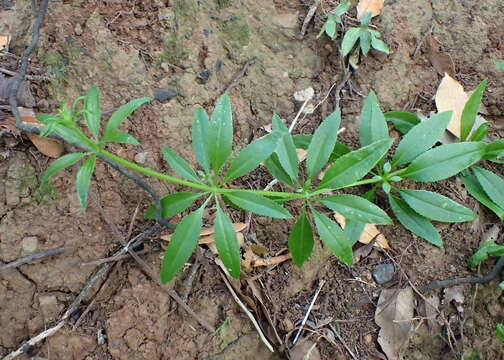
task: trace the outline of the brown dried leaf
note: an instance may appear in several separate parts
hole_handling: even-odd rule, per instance
[[[426,43],[428,52],[428,56],[430,61],[432,65],[440,75],[449,74],[453,79],[455,76],[455,67],[452,59],[450,55],[446,53],[441,50],[441,44],[430,33],[426,39]]]
[[[439,312],[440,300],[438,296],[434,295],[432,295],[424,300],[425,302],[425,314],[427,318],[427,323],[430,330],[433,330],[439,328],[441,322],[436,320]]]
[[[453,110],[452,118],[447,128],[452,134],[460,138],[460,126],[461,117],[465,104],[468,100],[468,96],[460,83],[447,74],[446,73],[437,90],[435,97],[436,105],[438,112]]]
[[[371,224],[366,224],[362,233],[358,241],[364,244],[369,244],[372,240],[376,238],[375,246],[386,249],[390,249],[388,242],[384,235],[379,231],[375,225]],[[335,212],[334,217],[343,229],[346,223],[346,219],[339,213]]]
[[[37,149],[43,154],[49,157],[56,158],[60,157],[64,151],[64,147],[61,141],[58,140],[40,136],[35,134],[27,134],[28,137]],[[22,122],[42,127],[42,126],[39,122],[35,117],[35,112],[31,109],[24,108],[18,107],[21,116]]]
[[[296,149],[297,157],[299,162],[300,162],[304,161],[307,155],[307,150],[301,149]]]
[[[255,254],[259,256],[264,258],[265,257],[268,255],[268,248],[264,246],[256,244],[251,244],[251,248],[254,253]]]
[[[21,132],[16,126],[14,118],[10,117],[8,117],[4,120],[0,121],[0,128],[4,128],[8,130],[15,136],[20,136]]]
[[[247,228],[248,224],[246,223],[233,223],[233,227],[235,231],[236,232],[240,232]],[[200,236],[205,236],[210,235],[214,233],[214,228],[212,227],[208,227],[210,228],[205,228],[201,231]]]
[[[10,35],[6,35],[2,34],[1,36],[0,34],[0,51],[8,51],[9,49],[9,45],[11,38],[11,36]]]
[[[202,236],[200,238],[198,242],[199,245],[209,245],[214,243],[215,241],[213,234],[212,235]],[[238,242],[240,247],[244,247],[244,237],[243,233],[239,232],[236,233]],[[164,235],[160,236],[160,239],[169,242],[171,239],[172,234],[167,234],[169,235]]]
[[[459,286],[448,287],[450,288],[445,288],[444,293],[444,297],[443,302],[444,304],[448,304],[452,302],[453,301],[454,302],[457,309],[460,313],[463,312],[463,305],[465,298],[464,294],[463,293],[464,289],[464,285],[457,285]]]
[[[378,342],[389,360],[398,360],[402,359],[401,352],[407,344],[410,336],[410,332],[412,325],[413,311],[414,307],[413,298],[413,293],[412,288],[408,287],[404,289],[385,289],[381,292],[375,314],[375,322],[381,328],[378,337]]]
[[[384,5],[384,0],[360,0],[357,6],[357,17],[359,20],[363,16],[365,12],[370,11],[371,11],[372,15],[372,17],[379,15]]]

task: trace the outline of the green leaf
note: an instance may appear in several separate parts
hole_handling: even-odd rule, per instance
[[[485,261],[489,256],[493,256],[497,257],[504,256],[504,245],[497,244],[493,241],[486,241],[482,246],[477,252],[470,257],[469,262],[470,267],[475,267]]]
[[[226,182],[235,179],[248,173],[256,168],[274,152],[277,146],[278,140],[281,135],[279,132],[273,131],[273,132],[252,142],[241,151],[231,163],[224,181]]]
[[[387,124],[384,116],[379,106],[377,97],[374,91],[371,91],[365,101],[361,112],[359,134],[361,146],[367,146],[379,140],[386,139],[389,137]]]
[[[125,143],[133,145],[140,145],[140,144],[136,138],[135,138],[131,135],[124,132],[122,132],[118,130],[110,130],[107,137],[104,137],[103,141],[108,142]]]
[[[358,196],[346,194],[339,195],[332,195],[318,200],[327,207],[341,214],[347,219],[369,224],[381,224],[383,225],[392,224],[392,221],[384,211],[371,202]]]
[[[384,115],[387,121],[392,122],[395,128],[399,131],[404,134],[408,133],[413,127],[421,122],[420,118],[414,113],[406,112],[393,111],[391,112],[386,112]]]
[[[132,113],[138,108],[145,103],[151,101],[152,99],[148,97],[142,97],[144,98],[135,99],[119,107],[111,116],[107,122],[105,129],[104,136],[104,141],[109,141],[106,140],[112,131],[118,128],[123,121]]]
[[[88,194],[89,187],[92,175],[93,174],[96,162],[96,155],[92,155],[83,162],[77,173],[76,178],[76,189],[80,204],[82,208],[86,208],[87,204]]]
[[[307,174],[309,179],[312,179],[322,168],[327,162],[335,146],[341,117],[340,109],[337,109],[323,121],[314,133],[313,138],[309,146],[306,161]]]
[[[404,173],[401,173],[401,177],[410,179],[421,182],[430,182],[442,180],[457,174],[480,160],[485,153],[485,144],[481,142],[466,142],[443,145],[430,150],[420,155],[406,168]]]
[[[85,97],[84,110],[84,117],[88,128],[91,133],[97,142],[98,141],[100,126],[101,113],[100,108],[100,100],[99,93],[96,87],[92,86],[88,91]]]
[[[206,141],[208,133],[209,123],[209,119],[207,114],[203,108],[197,108],[193,114],[192,123],[192,145],[195,156],[198,162],[203,170],[208,173],[209,171],[209,161],[206,146]]]
[[[487,144],[485,151],[484,159],[489,160],[495,159],[497,158],[504,157],[504,139],[500,139]]]
[[[379,39],[375,37],[372,37],[371,40],[371,45],[375,50],[388,54],[391,52],[386,44],[386,43]]]
[[[368,10],[369,11],[365,11],[363,15],[361,16],[360,21],[361,25],[367,28],[369,25],[371,21],[372,17],[372,12]]]
[[[339,225],[324,215],[312,208],[312,214],[315,221],[317,231],[324,245],[328,247],[334,255],[344,263],[350,267],[353,263],[353,256],[351,244],[346,235]]]
[[[236,234],[233,228],[232,223],[227,214],[223,212],[217,200],[216,204],[217,212],[214,224],[215,234],[215,241],[218,252],[221,259],[226,268],[232,277],[236,278],[240,278],[240,262],[241,258],[240,254],[240,250]]]
[[[486,122],[484,122],[475,130],[470,139],[470,141],[480,141],[484,139],[488,134],[488,123]]]
[[[275,152],[276,152],[279,161],[285,171],[294,182],[297,182],[298,170],[298,160],[295,146],[293,140],[292,136],[278,115],[274,113],[272,121],[273,130],[281,132],[281,138],[279,139],[277,147]]]
[[[198,242],[202,226],[202,218],[204,209],[204,205],[197,210],[185,217],[177,226],[166,249],[163,260],[160,276],[162,283],[166,283],[172,280],[181,269],[190,257]]]
[[[346,223],[344,229],[345,232],[352,246],[360,239],[361,235],[364,230],[366,223],[349,219],[346,219]],[[376,193],[376,188],[372,188],[361,196],[366,200],[372,202],[374,201]]]
[[[70,144],[82,144],[87,146],[87,138],[82,135],[77,131],[74,129],[69,128],[63,125],[58,124],[54,124],[52,127],[53,131],[59,136],[66,142]]]
[[[472,129],[475,122],[482,98],[483,94],[488,82],[489,81],[485,79],[480,83],[471,95],[465,104],[463,110],[461,117],[460,124],[461,141],[465,141]]]
[[[292,255],[293,262],[296,266],[301,267],[306,260],[308,259],[312,252],[314,244],[313,235],[310,223],[306,215],[305,209],[303,209],[301,214],[296,222],[293,227],[289,237],[288,243],[288,247]]]
[[[190,164],[166,146],[162,145],[162,151],[163,157],[173,170],[180,176],[190,181],[198,183],[203,183],[201,179],[197,175],[195,171]]]
[[[478,180],[474,175],[468,173],[461,176],[462,181],[467,191],[479,202],[491,210],[502,220],[504,220],[504,209],[502,209],[489,198],[481,186]]]
[[[180,213],[190,207],[194,202],[196,200],[206,193],[181,192],[177,192],[179,193],[170,194],[162,198],[160,201],[162,212],[161,216],[165,218],[174,216]],[[150,205],[146,211],[144,215],[144,219],[155,219],[156,215],[155,213],[156,211],[154,205]]]
[[[432,116],[429,120],[424,121],[413,127],[402,139],[398,145],[392,160],[392,166],[394,167],[406,164],[410,162],[429,149],[440,139],[449,123],[452,115],[452,111],[446,111]]]
[[[497,338],[503,342],[504,342],[504,324],[500,323],[499,322],[496,326],[496,334]],[[504,63],[500,63],[500,68],[504,70]]]
[[[499,69],[504,70],[504,62],[500,62],[496,60],[493,60],[494,63]]]
[[[504,290],[504,281],[501,281],[499,284],[499,288],[502,290]],[[501,340],[504,341],[504,328],[503,330]]]
[[[393,142],[393,139],[383,139],[357,150],[351,152],[342,156],[333,163],[326,172],[322,180],[317,189],[335,189],[344,187],[349,185],[365,176],[387,152]]]
[[[294,144],[296,149],[301,149],[308,150],[308,148],[313,137],[313,135],[311,134],[297,134],[292,136]]]
[[[352,49],[359,38],[361,33],[361,29],[359,28],[349,28],[351,29],[347,30],[342,41],[342,56],[344,57],[348,55]]]
[[[339,142],[336,142],[332,152],[329,158],[329,162],[333,162],[335,161],[342,156],[352,151],[344,144]]]
[[[359,38],[361,51],[364,56],[367,56],[371,47],[371,41],[372,37],[370,32],[366,29],[361,29],[360,37]]]
[[[243,209],[257,214],[274,218],[281,218],[285,219],[292,218],[289,212],[280,205],[273,201],[263,196],[248,192],[240,191],[236,191],[232,192],[226,192],[224,195],[230,202]]]
[[[446,197],[436,193],[423,190],[400,190],[400,195],[413,210],[419,214],[429,219],[444,222],[458,222],[471,221],[475,219],[475,214],[469,209],[461,205]]]
[[[336,34],[336,23],[334,20],[328,19],[325,24],[324,27],[325,33],[333,40]]]
[[[424,217],[412,210],[404,200],[393,196],[389,194],[388,196],[389,202],[394,213],[397,218],[402,225],[416,235],[426,240],[432,244],[439,247],[443,247],[443,242],[434,226]]]
[[[351,2],[349,0],[345,0],[341,2],[332,12],[338,19],[348,11],[351,6]]]
[[[504,180],[493,172],[477,167],[473,167],[474,174],[475,174],[481,186],[490,199],[501,208],[504,209]]]
[[[227,92],[218,99],[218,100],[211,116],[211,120],[209,124],[208,133],[205,145],[207,149],[209,159],[215,173],[217,173],[232,151],[232,145],[233,129],[231,105]]]
[[[40,181],[42,184],[47,182],[51,177],[61,170],[66,168],[76,163],[85,156],[88,154],[84,153],[71,153],[60,157],[52,162],[50,166],[47,169],[42,176]]]
[[[272,176],[276,179],[294,188],[294,185],[290,177],[285,171],[280,163],[280,162],[276,153],[273,153],[269,158],[264,161],[264,165]]]

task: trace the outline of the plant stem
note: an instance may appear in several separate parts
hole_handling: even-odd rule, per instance
[[[154,170],[140,166],[134,163],[101,149],[97,152],[103,156],[120,164],[131,169],[152,177],[176,184],[216,194],[218,193],[223,194],[237,191],[237,190],[226,188],[220,188],[192,182],[174,177],[166,174],[160,173]],[[238,190],[246,192],[253,193],[257,195],[270,196],[281,198],[296,199],[304,198],[306,195],[299,193],[275,192],[259,190]]]
[[[331,189],[324,189],[318,190],[310,194],[312,196],[321,194],[335,190],[345,188],[363,185],[376,183],[381,181],[383,179],[378,179],[370,178],[372,179],[367,179],[356,182],[339,188]]]

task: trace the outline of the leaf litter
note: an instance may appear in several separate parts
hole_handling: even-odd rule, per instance
[[[378,229],[376,225],[370,224],[366,224],[362,233],[358,241],[363,244],[370,244],[374,239],[374,246],[385,249],[391,249],[386,238]],[[344,216],[336,212],[335,211],[334,217],[343,229],[346,224],[346,220]]]
[[[359,19],[368,11],[372,12],[372,17],[374,17],[380,14],[381,10],[384,6],[384,0],[360,0],[357,6],[357,18]]]

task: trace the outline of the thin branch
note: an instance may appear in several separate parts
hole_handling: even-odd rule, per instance
[[[301,30],[298,36],[298,39],[303,39],[304,36],[306,32],[307,28],[308,25],[315,14],[316,11],[321,2],[321,0],[315,0],[313,4],[310,8],[304,20],[302,25]]]
[[[296,334],[294,339],[293,340],[293,345],[295,345],[299,337],[308,318],[315,303],[322,288],[326,281],[325,279],[324,279],[320,281],[319,286],[311,302],[305,315],[303,319],[300,327]]]
[[[65,251],[65,247],[60,247],[56,248],[47,250],[34,254],[21,258],[9,263],[0,266],[0,271],[12,268],[16,268],[22,265],[32,262],[32,261],[41,259],[52,256],[57,255]]]
[[[25,78],[29,80],[40,81],[48,81],[49,79],[48,77],[44,76],[29,75],[25,75]],[[4,73],[11,76],[16,76],[19,74],[17,73],[4,68],[0,67],[0,72]]]
[[[228,85],[223,92],[224,93],[231,91],[238,83],[238,82],[245,74],[249,66],[255,63],[257,59],[253,58],[247,61],[246,61],[239,73],[236,74],[232,79]]]

